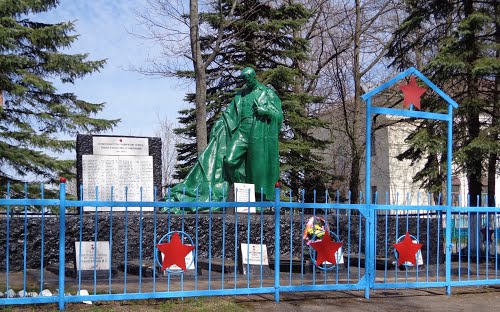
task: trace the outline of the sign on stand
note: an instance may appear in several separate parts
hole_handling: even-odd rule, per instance
[[[235,202],[255,202],[255,185],[253,184],[239,183],[234,183],[234,194]],[[236,210],[239,213],[248,213],[250,209],[250,213],[256,213],[256,208],[254,207],[237,207]]]
[[[98,242],[90,241],[76,241],[75,244],[75,263],[74,263],[76,272],[81,271],[82,275],[93,275],[94,270],[101,275],[105,275],[109,274],[110,264],[110,248],[109,241],[96,241]]]
[[[249,268],[251,273],[260,273],[261,264],[263,273],[270,273],[268,255],[267,250],[267,246],[264,244],[241,244],[241,260],[243,274],[247,275],[247,268]]]

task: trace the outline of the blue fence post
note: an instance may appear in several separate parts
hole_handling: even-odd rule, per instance
[[[366,284],[365,289],[365,298],[370,298],[370,287],[374,287],[375,254],[374,256],[375,248],[374,228],[373,213],[371,206],[370,207],[371,201],[371,154],[372,142],[371,131],[372,126],[371,113],[372,115],[371,106],[371,97],[366,99],[366,127],[365,131],[366,139],[366,146],[365,150],[366,154],[365,179],[365,203],[364,207],[365,212],[364,215],[366,219],[365,226],[365,280]],[[360,236],[361,238],[361,231]]]
[[[445,259],[446,267],[445,265],[446,274],[446,291],[447,295],[451,295],[451,254],[452,250],[451,233],[452,229],[451,224],[452,213],[451,215],[452,203],[452,165],[453,131],[453,107],[450,103],[448,106],[448,112],[449,116],[447,134],[447,191],[446,214],[445,244],[446,248],[445,249]]]
[[[274,274],[275,302],[279,302],[280,298],[280,184],[278,181],[275,185],[275,200],[274,204],[275,212],[275,234],[274,232],[275,238],[275,252]]]
[[[64,310],[65,306],[64,297],[65,284],[64,286],[65,278],[65,215],[66,205],[65,201],[66,195],[66,179],[61,176],[60,181],[59,211],[60,218],[59,227],[59,310]]]

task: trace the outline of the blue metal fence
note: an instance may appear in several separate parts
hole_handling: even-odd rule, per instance
[[[46,199],[42,188],[38,199],[28,198],[27,189],[15,199],[8,186],[6,199],[0,199],[0,231],[6,233],[0,239],[0,291],[4,291],[0,299],[0,305],[58,303],[61,310],[68,302],[256,294],[273,294],[277,302],[282,292],[362,290],[368,298],[372,289],[399,288],[445,287],[451,292],[451,287],[500,284],[499,267],[500,207],[452,207],[434,204],[431,199],[416,206],[380,203],[376,196],[372,203],[342,203],[338,194],[325,194],[326,202],[305,203],[303,195],[297,198],[277,188],[275,202],[236,203],[232,202],[205,203],[200,202],[180,203],[162,201],[140,202],[104,201],[71,200],[66,197],[65,183],[60,183],[59,199]],[[174,232],[180,235],[182,243],[194,245],[191,269],[161,271],[161,255],[155,245],[168,240]],[[96,267],[88,275],[74,268],[77,261],[82,261],[82,244],[86,241],[97,243],[101,241],[109,242],[109,262],[104,273]],[[318,235],[326,232],[342,246],[336,254],[337,264],[324,263],[319,266],[315,266],[316,252],[308,243]],[[423,246],[417,257],[417,265],[398,265],[393,245],[401,239],[407,231]],[[242,262],[241,244],[256,244],[262,248],[266,245],[269,256],[269,266],[261,256],[257,265]],[[257,213],[235,213],[236,207],[258,207]],[[324,227],[317,232],[307,224],[311,221]],[[82,207],[94,207],[93,211],[83,211]],[[96,246],[92,262],[98,259]],[[478,229],[478,235],[471,235],[472,229]],[[169,208],[175,208],[179,214],[171,213]],[[99,208],[108,208],[107,213]]]

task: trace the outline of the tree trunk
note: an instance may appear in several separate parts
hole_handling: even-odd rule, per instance
[[[351,177],[349,185],[349,189],[351,192],[351,203],[358,203],[359,199],[360,183],[359,174],[360,176],[360,158],[357,154],[357,153],[352,155],[351,166]]]
[[[351,148],[352,159],[351,160],[351,174],[349,186],[349,190],[351,191],[351,199],[353,203],[357,203],[359,201],[360,179],[359,177],[360,173],[360,161],[358,139],[359,141],[359,123],[361,100],[361,81],[360,58],[360,48],[361,42],[360,38],[361,34],[361,7],[360,0],[356,0],[355,3],[356,9],[354,43],[354,61],[353,65],[354,87],[354,103],[352,127]],[[365,189],[365,193],[371,191]]]
[[[195,75],[195,86],[196,94],[195,98],[196,116],[196,126],[197,148],[198,155],[200,155],[206,147],[207,145],[206,104],[206,74],[205,65],[202,59],[199,35],[199,23],[198,0],[190,0],[190,39],[192,59]]]
[[[465,163],[467,180],[469,188],[470,202],[470,207],[481,206],[482,176],[482,163],[479,151],[475,148],[470,148],[467,152],[467,159]],[[477,105],[473,104],[478,97],[478,87],[476,79],[472,73],[472,68],[469,68],[466,74],[466,79],[468,86],[467,95],[469,104],[466,122],[469,143],[478,137],[480,133],[480,125],[479,112]],[[469,241],[471,246],[471,255],[476,256],[477,252],[481,245],[481,237],[480,233],[481,223],[481,213],[471,213],[471,217],[469,221],[470,233]],[[473,52],[477,49],[474,34],[467,34],[464,39],[464,43],[470,56],[466,60],[468,64],[474,64],[478,54]],[[474,11],[473,0],[464,0],[464,18],[468,18]]]

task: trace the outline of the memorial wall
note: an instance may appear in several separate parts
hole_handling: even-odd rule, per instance
[[[157,190],[157,199],[161,198],[161,138],[114,136],[77,135],[77,169],[78,197],[84,200],[117,201],[155,201],[155,186]],[[98,211],[109,211],[109,207],[99,207]],[[84,211],[90,210],[94,211],[96,207],[84,207]],[[140,207],[129,207],[129,210],[138,210]],[[123,206],[114,209],[114,211],[124,210]],[[152,210],[152,208],[144,208],[144,210]]]

